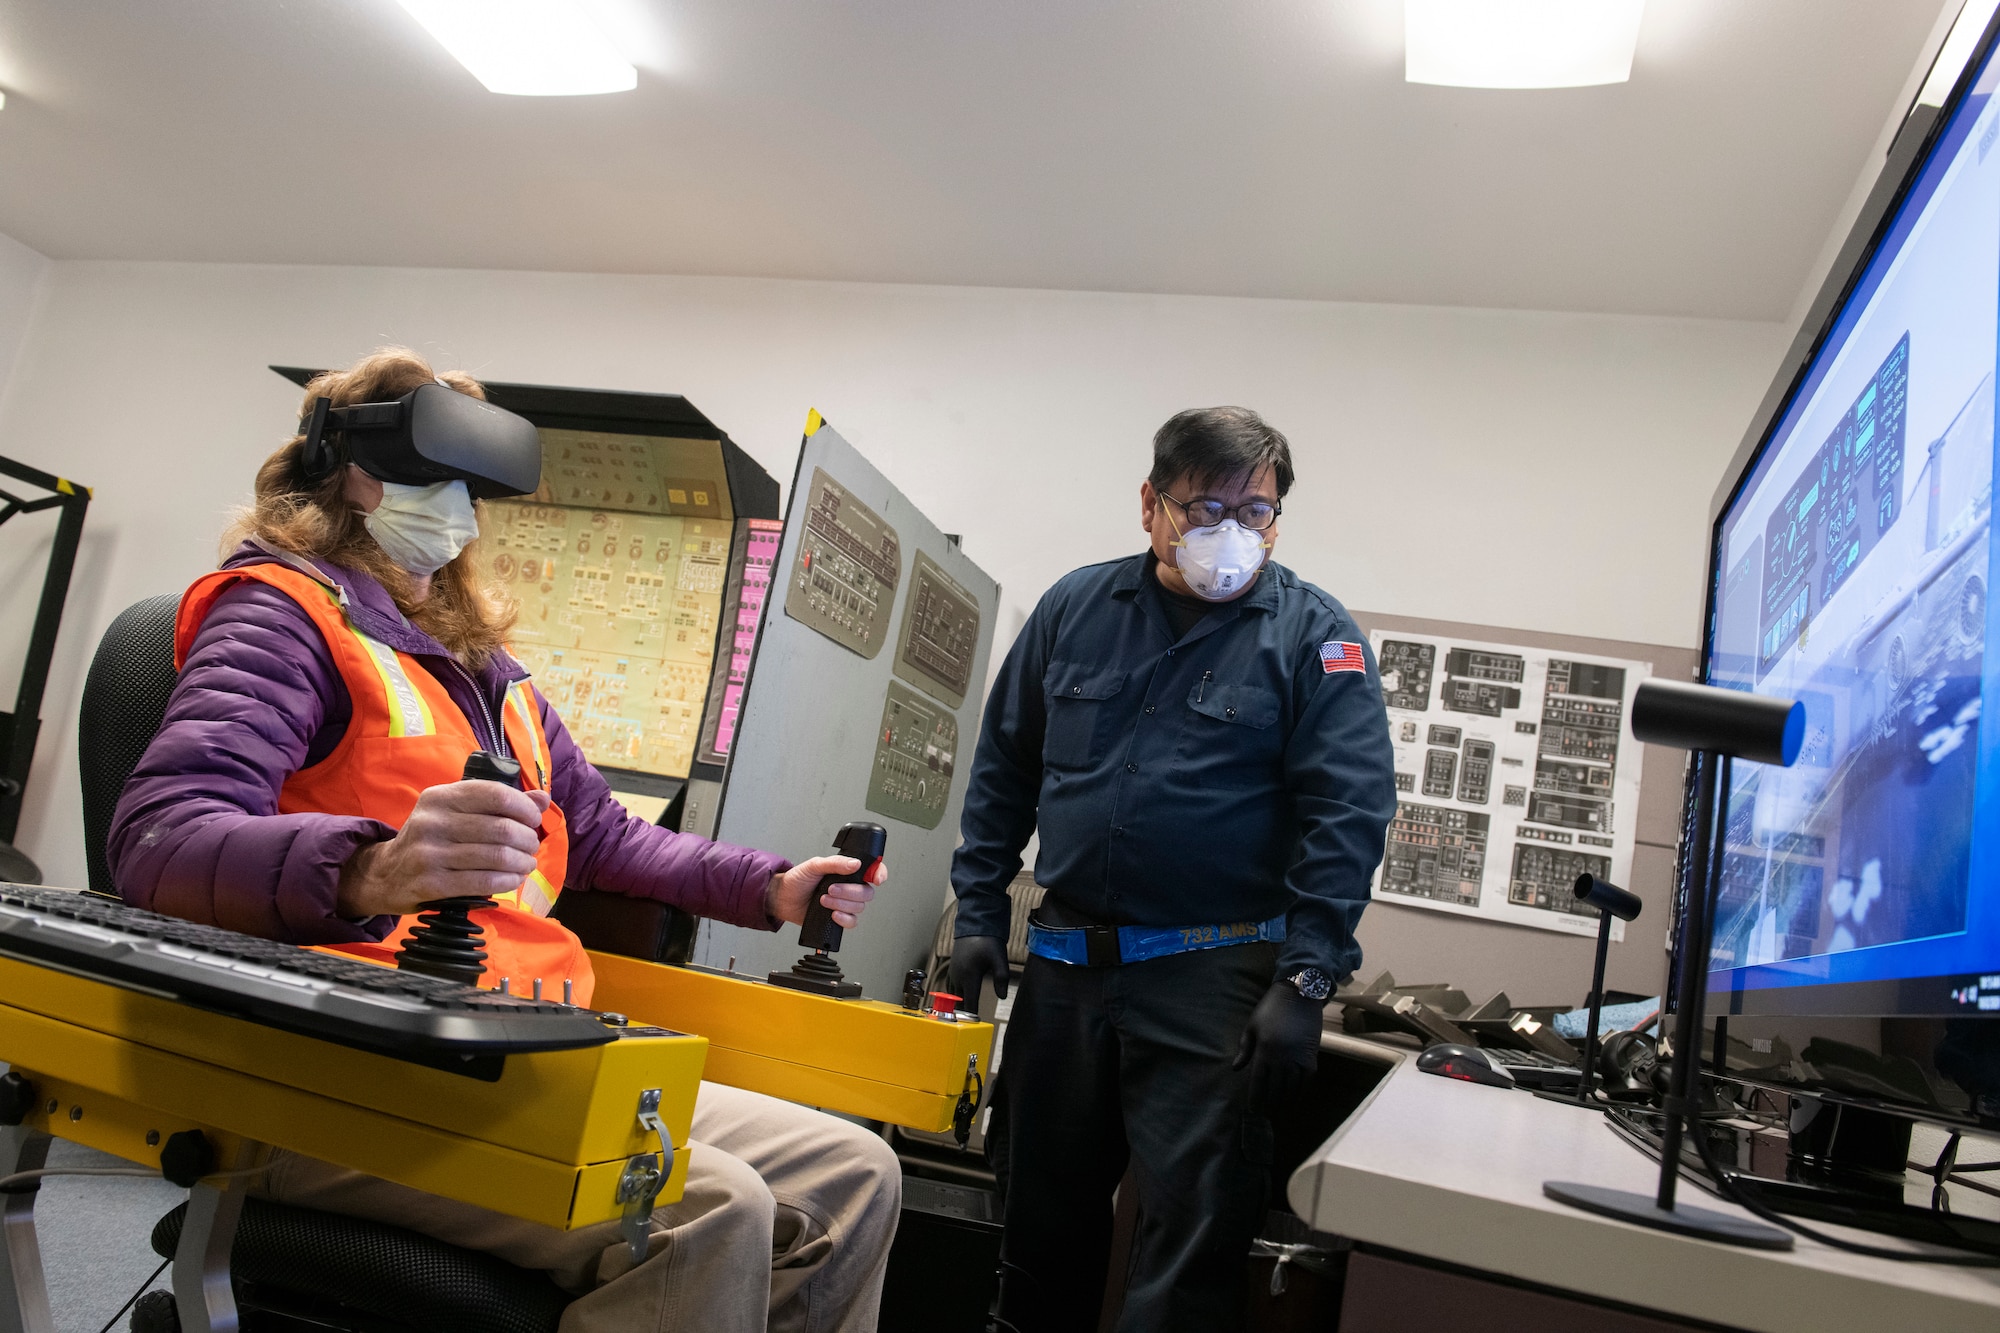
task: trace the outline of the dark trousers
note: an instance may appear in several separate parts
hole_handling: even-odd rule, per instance
[[[1134,1333],[1234,1329],[1242,1317],[1246,1255],[1266,1209],[1271,1157],[1270,1122],[1247,1112],[1247,1073],[1229,1069],[1252,1011],[1273,980],[1276,945],[1247,944],[1096,969],[1030,957],[1009,1022],[995,1098],[995,1161],[1005,1188],[999,1327],[1026,1333],[1080,1333],[1097,1328],[1111,1238],[1113,1194],[1130,1161],[1138,1186],[1139,1220],[1119,1330]]]

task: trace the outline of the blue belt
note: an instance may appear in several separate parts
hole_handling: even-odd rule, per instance
[[[1281,916],[1262,922],[1243,922],[1178,928],[1090,926],[1071,928],[1049,927],[1030,921],[1028,953],[1071,965],[1110,966],[1177,954],[1257,942],[1282,942],[1286,937],[1285,918]]]

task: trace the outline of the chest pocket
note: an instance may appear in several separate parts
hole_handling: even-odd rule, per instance
[[[1110,726],[1111,701],[1124,689],[1128,673],[1105,670],[1093,664],[1053,662],[1045,675],[1046,718],[1043,757],[1045,765],[1061,768],[1085,768],[1101,756]]]
[[[1245,762],[1260,763],[1269,761],[1281,749],[1283,736],[1277,725],[1281,703],[1276,692],[1261,686],[1209,683],[1191,688],[1186,701],[1189,710],[1182,743],[1182,759],[1201,768],[1226,767]]]

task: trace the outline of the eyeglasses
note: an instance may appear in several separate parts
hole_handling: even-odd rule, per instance
[[[1270,528],[1282,512],[1282,504],[1272,504],[1260,501],[1251,501],[1230,508],[1212,500],[1199,500],[1189,503],[1180,501],[1162,491],[1159,496],[1181,507],[1191,528],[1203,528],[1217,525],[1232,516],[1244,528],[1259,532]]]

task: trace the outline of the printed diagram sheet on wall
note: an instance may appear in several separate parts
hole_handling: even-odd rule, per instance
[[[1378,629],[1370,638],[1378,660],[1394,750],[1398,806],[1374,889],[1381,900],[1564,932],[1595,934],[1597,913],[1574,904],[1571,886],[1581,872],[1629,885],[1640,787],[1638,748],[1627,723],[1633,691],[1651,672],[1650,663]],[[1611,938],[1622,941],[1624,922],[1613,921]]]

